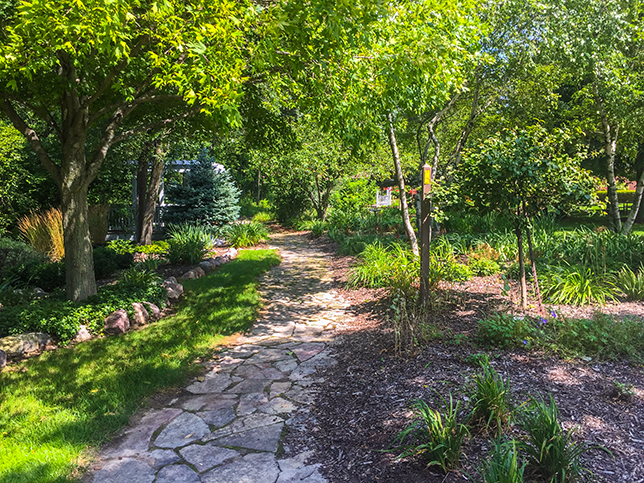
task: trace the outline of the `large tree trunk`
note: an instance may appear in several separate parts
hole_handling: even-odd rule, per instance
[[[152,243],[153,226],[164,165],[163,157],[164,153],[160,142],[156,142],[155,151],[153,157],[151,170],[148,181],[148,164],[147,155],[143,156],[139,159],[139,168],[137,174],[137,187],[138,191],[137,202],[137,242],[141,245],[148,245]]]
[[[81,301],[97,293],[94,271],[92,243],[89,232],[87,195],[87,187],[83,184],[78,187],[63,186],[61,190],[61,205],[63,216],[63,224],[66,276],[66,290],[67,298],[74,301]]]
[[[412,251],[415,256],[419,256],[419,252],[417,240],[414,229],[410,221],[406,195],[405,183],[400,160],[395,134],[392,113],[387,113],[388,129],[388,137],[392,153],[400,195],[401,209],[405,230],[409,238]]]

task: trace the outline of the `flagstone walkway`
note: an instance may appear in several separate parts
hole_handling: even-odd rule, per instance
[[[89,480],[95,483],[315,483],[327,482],[318,471],[318,465],[307,465],[308,452],[294,455],[281,444],[286,431],[297,426],[315,399],[317,383],[323,381],[324,369],[334,363],[331,345],[335,327],[345,319],[348,304],[333,290],[327,255],[309,244],[305,237],[291,234],[277,234],[272,239],[273,246],[281,251],[282,263],[260,278],[260,290],[266,302],[263,312],[249,333],[239,339],[238,344],[221,352],[214,359],[202,363],[208,373],[196,379],[165,407],[152,409],[136,418],[138,422],[124,431],[123,435],[101,453],[98,468]]]

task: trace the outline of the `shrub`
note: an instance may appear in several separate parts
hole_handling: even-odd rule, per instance
[[[201,261],[207,252],[212,246],[212,237],[209,230],[206,227],[183,224],[185,225],[170,225],[168,229],[170,238],[168,241],[169,246],[168,257],[170,263],[178,263],[195,264]]]
[[[31,246],[21,241],[15,240],[8,238],[0,238],[0,281],[6,281],[18,277],[22,278],[23,274],[31,267],[38,265],[44,262],[48,258],[42,253],[37,251]]]
[[[494,443],[491,455],[479,472],[480,472],[483,478],[483,483],[524,483],[524,474],[526,463],[520,465],[516,443],[515,441],[504,441],[498,438]]]
[[[551,267],[549,272],[543,280],[541,285],[544,295],[550,299],[554,304],[560,304],[583,305],[594,303],[604,304],[607,299],[615,299],[616,292],[616,288],[614,284],[606,279],[606,275],[599,275],[592,272],[590,268],[583,270],[573,270],[560,267],[555,269]]]
[[[479,321],[478,338],[482,343],[503,348],[507,348],[513,346],[520,340],[526,340],[530,332],[527,318],[517,317],[510,314],[497,313],[485,319]]]
[[[165,241],[155,241],[148,245],[136,245],[133,241],[117,239],[108,242],[107,246],[118,254],[134,253],[155,254],[167,254],[169,247],[169,243]]]
[[[471,396],[471,402],[473,409],[472,417],[478,422],[484,424],[486,428],[496,427],[500,435],[502,430],[509,422],[511,412],[509,399],[510,395],[510,383],[509,378],[504,380],[490,364],[486,356],[480,363],[482,373],[478,373],[474,375],[474,389]]]
[[[529,406],[519,416],[519,425],[527,434],[526,440],[519,443],[519,447],[527,454],[529,466],[547,481],[561,483],[577,481],[584,472],[590,472],[580,463],[580,456],[591,449],[604,449],[600,446],[581,442],[572,441],[576,428],[564,431],[559,421],[559,413],[556,403],[551,395],[550,401],[547,405],[543,400],[531,398]]]
[[[164,303],[166,291],[156,280],[145,284],[136,284],[120,283],[99,287],[98,294],[81,303],[75,303],[54,295],[41,299],[37,299],[11,307],[7,307],[0,311],[0,336],[32,331],[46,332],[59,340],[63,344],[68,342],[75,337],[81,324],[87,325],[90,331],[98,334],[102,333],[105,317],[115,310],[125,308],[133,317],[132,302],[146,301],[160,305]]]
[[[23,237],[37,250],[49,256],[56,261],[63,259],[65,254],[64,248],[63,225],[62,211],[56,208],[52,208],[43,214],[32,213],[18,220],[18,228]]]
[[[172,183],[167,186],[166,193],[172,204],[164,214],[164,221],[171,223],[205,224],[219,226],[235,221],[239,218],[239,191],[235,186],[231,176],[225,171],[216,173],[213,168],[214,158],[208,155],[206,149],[202,149],[196,163],[186,175],[185,184]]]
[[[249,223],[241,223],[228,226],[225,231],[224,234],[226,241],[232,246],[236,248],[244,248],[257,245],[258,244],[267,241],[269,235],[267,227],[260,223],[254,221]]]
[[[133,262],[133,255],[130,253],[118,253],[108,247],[97,247],[93,252],[95,275],[97,279],[100,279],[109,277],[119,269],[129,268]]]
[[[420,455],[428,460],[428,466],[437,465],[445,472],[457,468],[460,460],[462,443],[468,432],[465,425],[458,422],[457,417],[460,407],[460,402],[454,405],[451,393],[448,402],[441,397],[445,414],[431,408],[423,400],[418,400],[411,405],[416,418],[411,425],[399,433],[394,441],[393,445],[400,443],[396,450],[401,451],[400,458],[416,455]],[[410,439],[411,443],[403,444],[406,439]]]
[[[644,299],[644,266],[640,265],[640,267],[635,274],[629,267],[624,267],[617,275],[616,282],[617,287],[623,291],[629,301]]]
[[[469,265],[469,266],[472,271],[475,275],[482,276],[486,276],[493,275],[499,272],[500,268],[499,264],[495,261],[487,258],[471,259]]]
[[[38,287],[48,292],[64,287],[66,282],[66,274],[64,261],[48,263],[43,263],[31,266],[25,273],[23,280],[26,283],[31,286]]]

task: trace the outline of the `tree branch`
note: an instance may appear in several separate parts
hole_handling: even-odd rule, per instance
[[[53,162],[44,148],[36,132],[22,119],[13,106],[10,101],[2,96],[0,105],[16,129],[23,134],[38,157],[41,163],[49,173],[60,188],[62,182],[62,176],[60,172],[60,168]]]

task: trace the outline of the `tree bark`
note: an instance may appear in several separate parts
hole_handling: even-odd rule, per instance
[[[136,185],[137,189],[136,206],[136,214],[135,239],[140,245],[142,236],[144,222],[143,221],[145,209],[145,204],[147,196],[148,182],[149,161],[151,146],[151,142],[145,142],[141,151],[137,163]]]
[[[515,228],[515,234],[517,238],[518,252],[519,263],[520,279],[521,301],[521,305],[522,309],[525,309],[527,305],[527,287],[525,269],[525,264],[523,244],[523,232],[520,226],[518,224]]]
[[[538,278],[535,260],[532,240],[531,233],[529,226],[526,229],[526,233],[528,245],[533,278],[535,290],[535,294],[537,299],[538,307],[540,312],[544,314],[544,311]]]
[[[164,153],[161,144],[157,143],[154,156],[153,158],[149,182],[147,187],[142,219],[142,228],[141,237],[138,244],[145,245],[149,245],[152,241],[153,227],[162,176],[164,168]]]
[[[417,240],[414,229],[409,218],[409,212],[407,202],[405,183],[401,165],[399,153],[395,134],[392,113],[387,113],[388,128],[387,133],[394,163],[396,175],[398,179],[398,185],[400,193],[401,209],[404,227],[410,241],[411,249],[415,256],[419,256],[419,252]]]
[[[604,148],[607,159],[606,163],[607,179],[607,190],[608,208],[609,228],[613,231],[619,233],[622,229],[622,224],[620,214],[616,183],[615,170],[615,159],[619,129],[619,125],[613,126],[608,118],[603,99],[600,95],[596,78],[593,82],[594,99],[599,111],[603,131],[604,141]]]

